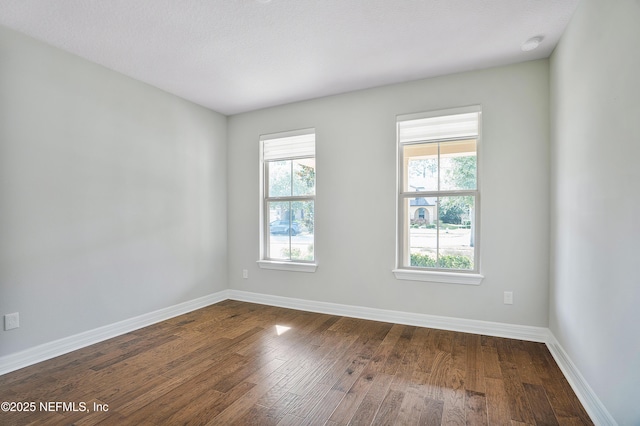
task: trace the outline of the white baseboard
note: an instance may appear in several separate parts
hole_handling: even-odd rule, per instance
[[[224,290],[219,292],[102,327],[44,344],[13,354],[0,357],[0,375],[121,335],[228,299],[306,311],[408,325],[508,338],[545,343],[577,396],[596,425],[618,425],[548,328],[519,325],[439,316],[306,300],[234,290]]]
[[[70,352],[153,324],[220,302],[229,298],[227,289],[222,291],[152,312],[74,335],[33,347],[20,352],[0,357],[0,375],[59,356]]]
[[[229,290],[229,298],[235,300],[321,313],[416,326],[508,338],[546,343],[549,337],[549,332],[547,328],[456,318],[381,309],[314,301],[233,290]]]
[[[549,350],[576,395],[595,424],[605,426],[617,426],[617,423],[597,396],[553,334],[549,332],[550,338],[546,343]]]

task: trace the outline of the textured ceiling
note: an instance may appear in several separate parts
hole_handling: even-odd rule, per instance
[[[0,5],[0,24],[19,31],[114,70],[227,115],[290,102],[416,79],[549,57],[579,0],[111,0],[1,0]],[[534,36],[544,36],[537,50],[522,52],[521,43]]]

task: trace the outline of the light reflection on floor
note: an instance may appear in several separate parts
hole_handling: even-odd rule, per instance
[[[291,327],[284,326],[280,325],[275,325],[277,335],[279,336],[281,335],[290,329]]]

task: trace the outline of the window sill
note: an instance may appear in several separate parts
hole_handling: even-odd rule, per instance
[[[257,262],[260,268],[265,269],[280,270],[298,272],[315,273],[318,264],[312,263],[307,263],[285,262],[276,261],[268,260],[261,260]]]
[[[483,275],[477,274],[456,273],[450,272],[428,271],[423,271],[404,269],[394,269],[393,272],[396,278],[400,280],[407,280],[418,281],[435,282],[451,284],[476,285],[480,285],[484,277]]]

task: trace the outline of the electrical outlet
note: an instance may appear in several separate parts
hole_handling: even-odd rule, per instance
[[[242,275],[244,279],[248,279],[248,271],[247,269],[243,269],[242,271]]]
[[[504,294],[504,304],[509,304],[509,305],[513,304],[513,292],[509,291],[505,291]]]
[[[19,327],[19,313],[18,312],[4,315],[4,328],[5,330],[9,330],[14,329]]]

